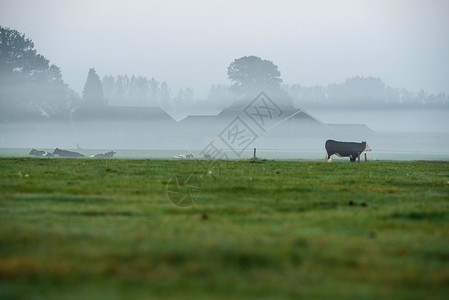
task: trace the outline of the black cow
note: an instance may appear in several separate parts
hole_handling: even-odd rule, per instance
[[[29,153],[30,156],[43,156],[52,157],[53,155],[53,154],[46,151],[41,151],[34,149],[32,149]]]
[[[92,155],[89,157],[98,158],[112,158],[115,153],[116,155],[116,152],[112,151],[108,152],[99,154]]]
[[[77,152],[75,152],[64,150],[57,148],[56,148],[53,153],[53,155],[57,155],[63,157],[83,157],[85,156]]]
[[[326,149],[328,162],[332,161],[332,155],[335,154],[340,157],[349,157],[350,161],[354,162],[360,156],[362,152],[367,151],[371,151],[370,147],[369,147],[365,141],[361,143],[349,142],[343,142],[332,140],[327,140],[325,146]]]

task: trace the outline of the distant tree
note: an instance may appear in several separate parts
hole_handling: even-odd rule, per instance
[[[340,84],[332,84],[328,86],[327,93],[331,102],[340,106],[372,108],[375,107],[382,107],[387,102],[393,103],[394,101],[390,98],[394,95],[394,91],[387,89],[386,85],[378,78],[358,76],[346,79],[344,83]]]
[[[280,90],[280,86],[282,79],[280,78],[281,74],[276,65],[271,61],[262,59],[256,56],[245,56],[235,60],[229,65],[227,74],[229,79],[232,81],[232,90],[238,94],[244,94],[255,93],[263,91],[276,91]]]
[[[160,90],[160,102],[163,103],[168,103],[170,99],[171,92],[170,89],[165,81],[161,83]]]
[[[381,79],[372,77],[364,77],[357,76],[345,80],[344,85],[346,100],[351,103],[357,104],[358,103],[369,106],[375,106],[382,105],[384,95],[385,91],[385,85]]]
[[[283,87],[293,99],[295,107],[301,107],[299,108],[310,107],[314,107],[325,106],[330,104],[330,100],[328,97],[327,91],[325,87],[317,85],[316,86],[308,87],[301,86],[300,84],[295,84],[291,85],[287,85]]]
[[[164,109],[166,111],[172,111],[173,109],[170,102],[171,94],[171,93],[170,89],[165,81],[161,83],[160,88],[159,95],[159,99],[160,107]]]
[[[125,105],[126,101],[127,89],[127,76],[125,79],[125,76],[120,75],[116,78],[115,82],[114,91],[112,98],[112,103],[115,105]]]
[[[0,27],[0,72],[1,76],[13,75],[32,76],[36,71],[41,73],[49,69],[49,61],[43,56],[37,53],[37,52],[34,48],[34,43],[23,34],[19,33],[18,31],[7,28]]]
[[[336,107],[355,108],[422,108],[449,108],[449,96],[443,93],[436,94],[429,94],[422,90],[417,93],[403,89],[392,88],[383,83],[379,78],[355,76],[347,79],[343,83],[337,84],[331,84],[326,87],[317,86],[315,87],[304,87],[298,84],[284,87],[293,99],[296,107],[307,108],[317,107],[324,108]]]
[[[170,91],[166,83],[164,82],[160,84],[156,79],[152,78],[149,80],[147,77],[139,75],[140,76],[133,75],[129,78],[128,75],[111,76],[105,75],[102,81],[104,97],[109,100],[112,105],[127,106],[163,106],[165,107],[170,106]]]
[[[188,87],[188,88],[179,90],[175,97],[172,98],[171,101],[173,105],[175,110],[183,110],[188,107],[193,105],[195,101],[194,96],[194,92],[192,88]]]
[[[148,80],[147,78],[143,76],[139,76],[137,77],[133,75],[131,79],[130,86],[128,94],[128,103],[134,106],[148,106],[149,100],[149,91]]]
[[[401,104],[400,101],[400,94],[399,89],[392,88],[388,86],[386,86],[384,91],[383,104],[385,106],[393,107],[397,107]]]
[[[86,82],[84,86],[83,93],[83,98],[85,105],[92,106],[104,106],[104,98],[102,85],[99,77],[96,72],[94,68],[90,68],[88,74]]]
[[[113,76],[109,76],[105,75],[102,80],[103,94],[105,99],[105,103],[111,103],[112,101],[115,89],[115,80]]]
[[[149,102],[151,106],[155,106],[159,104],[160,104],[159,93],[160,95],[159,86],[159,82],[153,78],[150,79],[148,83],[149,89]]]
[[[429,100],[430,102],[430,106],[437,107],[443,107],[448,108],[449,106],[449,95],[447,95],[444,93],[441,92],[436,95],[431,95]]]
[[[222,107],[222,108],[230,104],[232,104],[232,102],[236,100],[234,94],[233,94],[229,85],[222,85],[219,84],[215,85],[211,85],[207,96],[207,101],[209,102],[210,106]]]
[[[40,118],[68,118],[71,101],[76,101],[77,95],[63,82],[60,69],[54,65],[50,65],[48,60],[34,49],[34,43],[23,34],[11,29],[0,26],[0,120],[7,120],[13,118],[30,118],[26,115],[33,115]]]

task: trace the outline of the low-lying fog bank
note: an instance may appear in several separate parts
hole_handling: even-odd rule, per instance
[[[318,119],[328,124],[341,124],[345,123],[352,124],[365,124],[373,130],[377,132],[406,132],[410,133],[417,132],[449,132],[449,109],[395,109],[373,110],[334,110],[312,109],[305,109],[312,115]]]
[[[257,148],[258,156],[264,158],[291,159],[324,159],[324,144],[327,139],[362,142],[367,141],[373,152],[367,154],[369,159],[449,159],[449,110],[424,110],[394,111],[390,110],[378,111],[339,111],[309,110],[309,114],[330,128],[341,128],[337,124],[350,125],[343,131],[325,131],[301,130],[301,123],[292,123],[281,130],[275,128],[265,131],[257,131],[256,125],[247,122],[248,127],[256,133],[253,140],[247,143],[237,144],[234,149],[224,142],[230,133],[225,131],[227,124],[205,119],[203,123],[188,127],[183,122],[150,121],[81,121],[76,123],[64,122],[20,122],[0,123],[0,148],[4,148],[0,155],[26,155],[31,148],[53,151],[56,147],[90,152],[85,154],[93,154],[98,151],[88,149],[117,150],[117,157],[143,157],[168,158],[172,155],[191,152],[197,156],[213,141],[214,146],[231,158],[248,158],[252,156],[252,148]],[[25,149],[23,150],[4,150],[8,148]],[[355,124],[365,124],[366,126],[351,126]],[[123,150],[142,150],[133,152]]]

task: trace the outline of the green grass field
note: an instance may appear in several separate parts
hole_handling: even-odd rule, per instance
[[[347,162],[231,161],[219,162],[210,168],[212,172],[203,171],[196,161],[102,159],[0,158],[0,299],[24,298],[69,299],[98,298],[117,299],[134,297],[184,299],[335,298],[447,299],[449,292],[449,162]],[[185,176],[193,174],[201,179],[202,191],[200,201],[190,208],[180,208],[170,202],[167,195],[167,184],[172,176]]]

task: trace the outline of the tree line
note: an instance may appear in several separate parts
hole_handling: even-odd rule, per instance
[[[195,97],[194,90],[190,87],[183,88],[173,93],[165,81],[160,82],[154,78],[149,79],[141,75],[130,75],[125,74],[113,76],[114,75],[105,75],[101,81],[94,68],[90,68],[83,91],[81,106],[123,106],[146,107],[160,107],[170,113],[175,113],[181,111],[184,113],[193,113],[203,110],[211,110],[223,108],[233,102],[236,98],[229,85],[211,85],[206,99],[199,99]]]
[[[381,79],[373,77],[365,77],[358,76],[346,79],[343,83],[335,84],[330,84],[327,86],[318,86],[306,87],[299,84],[288,85],[282,86],[292,98],[294,105],[298,107],[309,108],[363,108],[367,109],[390,108],[449,108],[449,95],[443,93],[433,94],[429,94],[422,90],[418,92],[412,92],[405,89],[393,88],[385,84]]]
[[[0,121],[5,121],[19,119],[50,118],[54,119],[61,118],[68,118],[71,105],[77,103],[78,95],[65,84],[62,77],[60,68],[55,65],[50,63],[48,59],[38,53],[34,48],[34,43],[24,35],[15,30],[5,28],[0,26]]]
[[[449,108],[449,96],[444,93],[428,94],[421,90],[417,93],[406,90],[389,87],[378,78],[357,76],[349,79],[342,83],[323,86],[306,87],[299,84],[282,85],[281,73],[273,62],[256,56],[245,56],[234,60],[228,67],[227,74],[231,84],[227,85],[212,85],[206,98],[201,100],[195,97],[194,90],[189,87],[172,92],[166,82],[160,82],[155,79],[139,75],[106,75],[101,80],[93,67],[89,70],[81,97],[63,81],[60,68],[53,64],[34,49],[34,43],[18,31],[0,26],[0,121],[43,119],[70,119],[71,113],[81,106],[157,106],[170,113],[196,114],[200,112],[224,109],[238,99],[252,97],[261,91],[288,99],[287,104],[299,108],[380,108]]]

